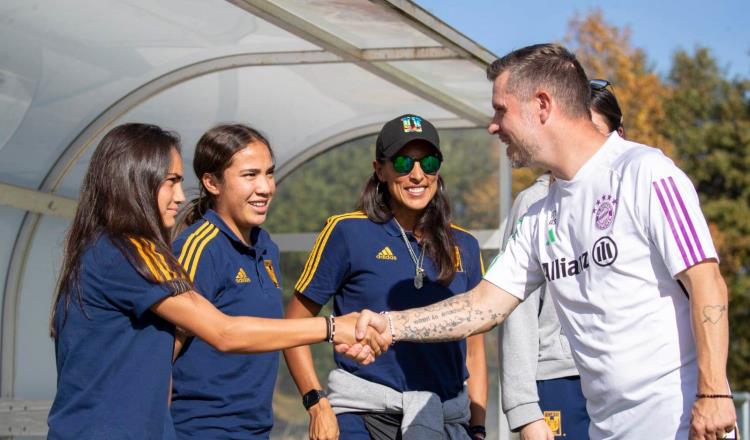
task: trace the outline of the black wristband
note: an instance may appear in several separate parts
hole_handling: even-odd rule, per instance
[[[324,317],[326,324],[326,334],[325,341],[328,342],[331,340],[331,318],[328,316],[324,316]]]
[[[486,436],[486,429],[484,425],[474,425],[469,427],[469,431],[472,435],[476,434],[480,434],[484,436]]]
[[[696,398],[698,399],[705,398],[712,398],[710,399],[722,398],[733,399],[733,395],[729,394],[696,394]]]

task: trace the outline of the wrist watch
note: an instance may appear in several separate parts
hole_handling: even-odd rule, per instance
[[[320,399],[326,397],[327,393],[323,390],[318,390],[314,389],[310,391],[303,395],[302,399],[303,405],[306,410],[318,403]]]

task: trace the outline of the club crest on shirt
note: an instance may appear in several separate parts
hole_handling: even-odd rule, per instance
[[[556,226],[558,222],[558,212],[556,208],[549,213],[549,217],[548,224],[550,226]]]
[[[561,411],[544,411],[544,419],[548,426],[555,436],[562,436],[562,428]]]
[[[595,222],[596,227],[601,230],[604,230],[611,226],[612,222],[613,222],[616,211],[617,200],[611,195],[604,195],[597,200],[592,212]]]
[[[264,265],[267,272],[271,280],[275,286],[276,288],[280,288],[280,283],[279,285],[278,279],[273,266],[273,262],[269,260],[264,260]]]
[[[251,281],[249,277],[247,275],[244,269],[245,268],[240,268],[235,277],[235,281],[237,284],[246,283],[250,283]]]
[[[455,264],[456,273],[457,272],[464,272],[464,266],[463,266],[461,254],[460,249],[458,246],[454,246]]]

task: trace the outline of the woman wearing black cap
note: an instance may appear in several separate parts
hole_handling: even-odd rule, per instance
[[[450,209],[438,171],[443,160],[436,128],[424,118],[408,114],[385,123],[377,139],[373,174],[366,184],[355,212],[331,217],[320,234],[295,289],[295,295],[287,309],[287,318],[315,316],[332,297],[335,315],[365,308],[388,311],[428,305],[472,288],[481,280],[483,269],[477,240],[465,231],[451,224]],[[445,433],[452,439],[484,438],[484,424],[487,387],[486,367],[483,341],[481,335],[464,341],[429,344],[403,343],[393,347],[372,365],[363,368],[334,352],[337,367],[329,376],[329,395],[323,392],[314,370],[309,347],[299,347],[285,351],[287,363],[311,417],[310,439],[336,439],[357,440],[409,438],[440,437]]]

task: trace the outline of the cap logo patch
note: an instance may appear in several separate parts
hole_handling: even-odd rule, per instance
[[[421,133],[422,131],[422,120],[420,117],[412,116],[406,116],[401,119],[404,133],[408,133],[412,132]]]

